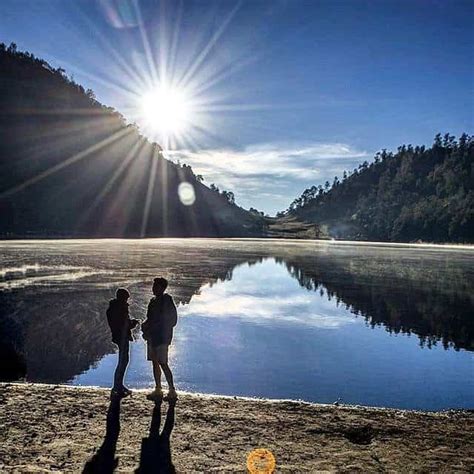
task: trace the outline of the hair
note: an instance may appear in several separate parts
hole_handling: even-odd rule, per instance
[[[168,280],[162,277],[156,277],[158,278],[154,278],[154,285],[157,285],[161,287],[165,290],[167,288],[168,284]]]
[[[131,296],[128,290],[124,288],[118,288],[116,292],[116,298],[119,299],[126,299]]]

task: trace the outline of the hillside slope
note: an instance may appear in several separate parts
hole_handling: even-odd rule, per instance
[[[160,145],[147,141],[133,125],[127,125],[120,114],[96,101],[92,91],[87,91],[66,76],[62,69],[54,69],[47,63],[28,53],[18,52],[13,44],[8,47],[0,44],[0,210],[1,214],[0,235],[5,237],[24,236],[142,237],[147,236],[260,236],[264,225],[262,217],[252,214],[230,202],[225,195],[209,189],[198,180],[189,166],[175,164],[162,157]],[[190,183],[195,194],[195,204],[184,206],[178,195],[178,186],[183,182]]]
[[[290,206],[285,214],[296,219],[318,224],[323,232],[335,238],[381,241],[408,241],[457,242],[474,243],[474,138],[464,134],[457,140],[447,133],[444,137],[437,135],[432,147],[402,145],[395,154],[384,150],[376,155],[374,162],[369,165],[366,161],[351,173],[345,173],[341,181],[336,177],[332,185],[327,182],[324,188],[320,186],[307,189]]]

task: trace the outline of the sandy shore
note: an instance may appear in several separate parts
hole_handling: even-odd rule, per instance
[[[156,406],[145,398],[145,393],[140,391],[118,403],[110,403],[108,390],[32,384],[0,384],[0,472],[105,472],[110,472],[116,467],[117,472],[178,472],[246,472],[246,457],[255,448],[269,448],[276,460],[276,472],[359,471],[413,471],[426,472],[441,471],[474,472],[474,412],[457,412],[429,413],[344,406],[331,406],[282,401],[278,402],[184,394],[174,408],[165,402]]]

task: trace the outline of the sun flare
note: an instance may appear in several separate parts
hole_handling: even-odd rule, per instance
[[[176,136],[186,131],[186,129],[191,119],[192,111],[191,102],[184,90],[168,86],[161,85],[143,95],[141,99],[141,113],[146,126],[155,133],[165,136]]]

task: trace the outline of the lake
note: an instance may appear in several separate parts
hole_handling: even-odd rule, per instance
[[[179,390],[242,396],[297,399],[325,403],[333,402],[430,410],[474,407],[474,249],[462,247],[344,243],[340,242],[225,239],[151,239],[143,240],[91,240],[1,241],[0,284],[0,380],[13,380],[25,376],[28,381],[110,387],[117,358],[104,313],[118,286],[126,286],[132,294],[130,310],[132,317],[144,319],[154,276],[165,276],[170,282],[168,290],[178,306],[179,319],[169,359]],[[126,381],[130,387],[144,388],[153,386],[150,362],[146,361],[144,342],[137,331]]]

